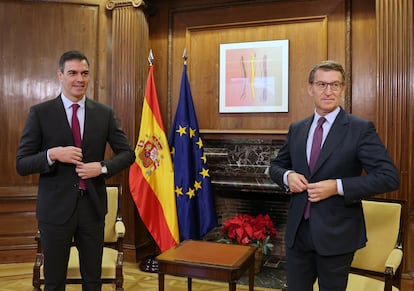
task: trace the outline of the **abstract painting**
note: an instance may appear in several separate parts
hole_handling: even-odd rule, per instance
[[[220,44],[220,76],[219,109],[219,113],[244,113],[267,112],[288,112],[288,75],[289,53],[288,40],[275,40],[271,41],[264,41]]]

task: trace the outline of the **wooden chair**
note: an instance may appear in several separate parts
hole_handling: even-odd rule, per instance
[[[375,198],[362,201],[367,232],[368,241],[366,246],[356,252],[352,264],[346,291],[398,291],[401,285],[401,264],[403,257],[403,243],[405,227],[405,201],[388,199]],[[319,290],[316,282],[313,290]]]
[[[107,185],[108,205],[108,212],[105,218],[105,228],[104,245],[102,265],[102,283],[107,284],[115,284],[115,291],[123,291],[123,239],[125,232],[125,226],[122,220],[121,209],[122,185]],[[39,231],[34,239],[37,241],[37,250],[33,272],[33,291],[41,291],[41,287],[44,283],[43,270],[43,258],[42,247],[40,237]],[[79,258],[76,246],[71,247],[66,284],[82,284],[79,268]]]

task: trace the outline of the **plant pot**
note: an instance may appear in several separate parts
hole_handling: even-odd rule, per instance
[[[261,270],[262,265],[263,261],[263,257],[262,248],[260,247],[256,250],[255,254],[254,271],[255,274],[259,273]]]

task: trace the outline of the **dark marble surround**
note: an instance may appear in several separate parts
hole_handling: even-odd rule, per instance
[[[246,192],[255,192],[272,193],[279,192],[283,194],[283,192],[275,183],[271,181],[266,172],[271,160],[277,153],[283,142],[283,141],[252,139],[234,139],[230,140],[204,140],[204,150],[207,156],[213,187],[220,190],[229,190]]]

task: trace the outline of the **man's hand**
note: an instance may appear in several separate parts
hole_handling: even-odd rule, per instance
[[[294,172],[292,172],[288,174],[287,178],[288,186],[291,192],[295,193],[299,193],[304,191],[307,190],[308,182],[306,178],[301,174]]]
[[[82,149],[74,146],[67,146],[65,147],[57,147],[49,149],[48,154],[49,152],[49,157],[54,163],[54,161],[58,161],[64,163],[71,163],[76,165],[80,162],[81,162],[83,158]]]
[[[294,172],[290,172],[287,177],[288,185],[291,192],[295,193],[299,193],[304,191],[308,191],[308,200],[312,202],[317,202],[328,198],[335,195],[338,195],[337,184],[336,180],[327,180],[321,181],[314,183],[308,183],[307,179],[301,174]]]
[[[309,183],[307,186],[308,196],[308,200],[311,202],[317,202],[328,198],[335,195],[338,195],[337,184],[336,180],[323,180],[325,181],[321,181],[314,183]]]
[[[93,178],[98,176],[102,174],[101,170],[102,166],[101,166],[100,162],[93,162],[87,163],[79,162],[76,167],[76,171],[80,178],[84,179]]]

